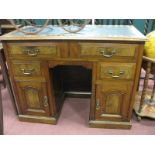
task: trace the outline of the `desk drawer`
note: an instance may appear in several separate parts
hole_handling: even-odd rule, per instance
[[[113,64],[109,63],[98,63],[98,70],[97,74],[98,72],[97,77],[99,79],[133,79],[134,77],[136,65],[135,63],[111,63]]]
[[[42,75],[41,66],[40,62],[34,62],[18,61],[12,61],[12,68],[14,76],[38,76]]]
[[[133,44],[129,44],[111,43],[86,43],[78,42],[80,43],[75,43],[71,45],[72,50],[70,51],[73,53],[72,55],[85,58],[135,58],[136,54],[136,49],[137,45]]]
[[[10,57],[30,57],[34,57],[43,58],[41,57],[52,58],[67,57],[68,55],[67,43],[59,42],[43,43],[36,43],[30,42],[32,43],[8,43],[8,52]]]

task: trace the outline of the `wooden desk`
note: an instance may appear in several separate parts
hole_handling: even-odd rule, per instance
[[[19,121],[25,121],[47,123],[56,124],[59,116],[63,101],[65,97],[65,74],[67,68],[73,66],[77,69],[81,66],[88,74],[92,76],[90,81],[91,85],[90,89],[91,93],[89,124],[92,127],[119,128],[130,128],[131,126],[130,120],[132,112],[138,80],[140,72],[143,52],[143,46],[146,39],[137,29],[132,26],[111,26],[113,25],[105,26],[91,26],[89,25],[77,34],[68,33],[59,27],[47,28],[37,35],[26,35],[15,31],[0,37],[2,41],[8,64],[11,80],[17,103]],[[80,74],[78,78],[82,76]]]

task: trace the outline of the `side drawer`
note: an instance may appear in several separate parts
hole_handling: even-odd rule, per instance
[[[25,61],[14,60],[10,62],[12,63],[11,64],[14,77],[15,76],[41,76],[43,74],[42,71],[41,66],[41,62],[37,61],[29,62],[30,61]]]
[[[97,79],[126,79],[130,80],[130,79],[132,80],[134,78],[136,65],[135,63],[106,63],[102,62],[104,63],[98,63],[97,70]]]
[[[125,59],[129,58],[133,59],[136,58],[136,48],[139,46],[136,44],[129,44],[111,43],[99,43],[81,42],[75,43],[75,42],[71,44],[70,43],[71,52],[70,52],[72,57],[89,58],[127,58]]]
[[[67,57],[68,55],[68,48],[67,43],[63,42],[54,42],[42,43],[38,43],[34,42],[26,43],[18,42],[20,43],[8,43],[7,45],[8,53],[10,57],[16,57],[14,58],[21,57],[28,57],[28,58],[32,57],[45,58],[43,57],[50,58],[56,58]]]

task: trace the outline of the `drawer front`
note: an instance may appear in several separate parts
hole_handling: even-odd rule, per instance
[[[72,49],[71,51],[73,56],[78,55],[78,57],[82,57],[99,58],[135,58],[136,56],[136,49],[137,45],[133,44],[131,46],[131,44],[107,43],[83,43],[79,42],[79,43],[71,45]],[[74,52],[75,50],[75,54]]]
[[[111,63],[113,64],[109,63],[98,63],[98,71],[97,78],[100,79],[133,79],[134,77],[136,65],[135,63]]]
[[[65,43],[59,43],[55,42],[49,43],[34,43],[30,42],[32,43],[18,43],[12,44],[14,43],[8,43],[8,50],[9,56],[14,57],[19,57],[17,56],[26,57],[41,57],[52,58],[50,57],[56,58],[63,57],[67,57],[68,53],[67,44]]]
[[[41,70],[41,66],[40,62],[29,62],[23,61],[25,62],[21,61],[12,61],[12,68],[14,76],[38,76],[42,74]]]

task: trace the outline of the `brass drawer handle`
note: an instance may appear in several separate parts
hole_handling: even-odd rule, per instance
[[[26,53],[28,56],[37,56],[39,52],[39,49],[27,49],[22,52]]]
[[[111,76],[112,74],[112,78],[118,78],[122,75],[125,74],[125,71],[121,70],[122,71],[119,71],[118,75],[115,75],[113,71],[111,70],[109,70],[108,72]]]
[[[98,98],[96,101],[96,110],[99,110],[100,108],[100,103]]]
[[[22,73],[25,75],[32,75],[32,73],[36,70],[34,69],[21,69]]]
[[[48,107],[48,97],[46,96],[44,96],[44,104],[43,102],[44,107]]]
[[[109,58],[116,54],[116,49],[112,49],[112,51],[107,51],[106,49],[102,49],[100,52],[103,56]]]

